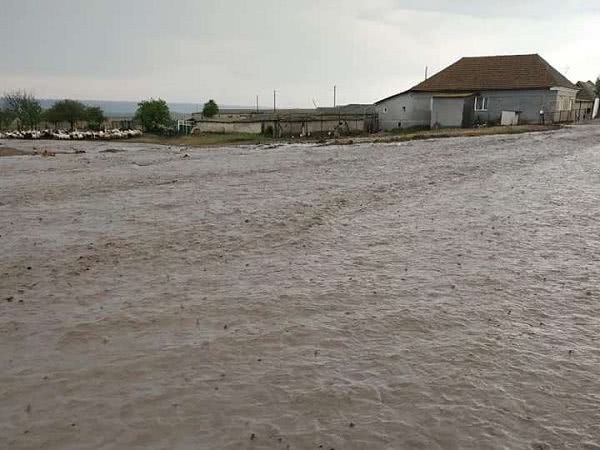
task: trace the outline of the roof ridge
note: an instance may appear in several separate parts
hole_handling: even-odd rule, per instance
[[[470,59],[481,58],[491,58],[508,57],[529,56],[536,56],[541,58],[541,56],[537,53],[527,53],[525,54],[511,54],[491,55],[469,56],[464,56],[460,59],[464,59],[468,58]]]

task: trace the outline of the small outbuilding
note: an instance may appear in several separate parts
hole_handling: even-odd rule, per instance
[[[284,109],[270,112],[263,110],[258,111],[248,110],[221,111],[217,116],[210,118],[203,117],[201,113],[193,113],[191,120],[194,124],[193,133],[202,133],[206,132],[219,133],[240,133],[265,134],[276,137],[289,136],[297,136],[301,137],[325,135],[349,134],[375,131],[377,127],[377,115],[373,105],[362,105],[353,104],[330,108],[302,109]]]
[[[591,81],[577,81],[576,86],[580,89],[576,97],[575,112],[578,120],[587,120],[592,118],[595,97],[595,84]]]

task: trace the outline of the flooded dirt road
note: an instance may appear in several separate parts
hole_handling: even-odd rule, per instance
[[[600,449],[600,126],[582,126],[552,132],[424,141],[389,145],[244,147],[195,150],[122,143],[2,142],[21,151],[36,147],[86,154],[0,157],[0,448],[13,449],[564,449]]]

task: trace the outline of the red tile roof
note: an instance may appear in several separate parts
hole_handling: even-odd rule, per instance
[[[409,91],[431,92],[442,91],[510,90],[561,87],[577,89],[570,81],[537,54],[529,55],[490,56],[482,57],[464,57],[455,63],[414,87]]]

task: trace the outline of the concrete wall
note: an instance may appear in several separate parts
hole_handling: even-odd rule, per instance
[[[392,98],[376,105],[376,109],[379,116],[379,125],[382,130],[389,130],[399,128],[408,128],[420,126],[430,127],[431,115],[431,102],[432,94],[426,93],[408,92]]]
[[[283,120],[265,122],[265,131],[269,126],[276,131],[276,136],[297,136],[310,134],[315,135],[333,132],[337,129],[340,133],[359,132],[365,131],[366,127],[365,119],[344,119],[340,120],[336,119],[314,120]]]
[[[474,123],[500,122],[502,111],[522,111],[520,118],[520,123],[538,123],[540,119],[539,110],[545,111],[545,119],[547,123],[562,120],[570,114],[561,115],[556,112],[567,109],[571,106],[575,110],[575,101],[576,91],[564,88],[553,88],[551,89],[514,90],[501,90],[483,91],[479,94],[488,98],[488,106],[486,111],[473,111],[473,116],[469,123]],[[376,108],[379,115],[380,128],[386,130],[419,126],[430,126],[432,122],[431,111],[431,103],[432,93],[408,92],[377,104]]]
[[[262,131],[262,122],[229,122],[207,121],[197,122],[194,128],[194,131],[220,133],[233,133],[237,132],[242,133],[249,133],[260,134]]]
[[[268,120],[252,122],[216,121],[214,120],[197,122],[194,128],[195,132],[231,133],[238,132],[259,134],[263,132],[267,132],[268,128],[276,131],[276,136],[297,136],[311,134],[316,134],[332,132],[337,129],[343,133],[346,132],[364,131],[366,126],[364,119],[351,119],[297,120],[289,120],[281,119],[279,120]]]
[[[361,132],[365,130],[364,120],[329,120],[325,121],[305,121],[305,130],[314,134],[330,132],[334,131],[337,128],[345,132]]]
[[[576,93],[579,91],[566,88],[552,88],[552,90],[556,92],[557,96],[556,106],[555,111],[575,110]]]
[[[484,123],[489,121],[494,122],[500,122],[502,111],[521,111],[520,118],[520,123],[538,123],[540,119],[539,111],[543,110],[545,114],[545,120],[548,124],[554,121],[558,121],[559,116],[558,111],[564,111],[574,107],[575,101],[576,91],[570,89],[560,88],[547,89],[503,91],[482,91],[481,95],[488,98],[488,107],[487,111],[475,111],[475,120]]]

